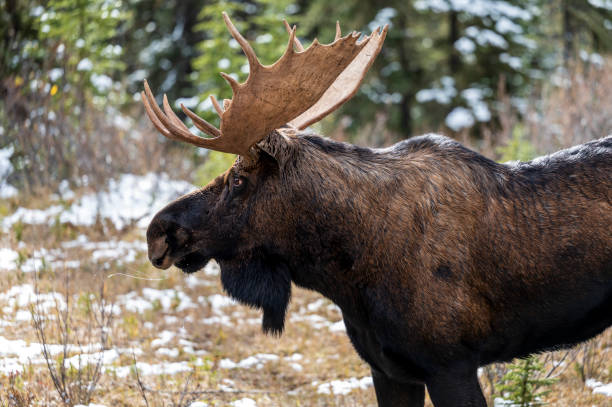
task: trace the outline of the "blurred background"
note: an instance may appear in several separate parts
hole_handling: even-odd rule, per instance
[[[0,288],[0,406],[55,405],[237,406],[316,405],[358,406],[375,404],[369,371],[355,354],[345,334],[339,309],[317,294],[294,288],[286,331],[281,339],[262,335],[259,314],[224,297],[214,261],[194,276],[152,269],[147,259],[144,231],[152,215],[173,198],[205,184],[230,166],[235,157],[170,141],[158,134],[147,119],[139,97],[145,77],[158,97],[166,93],[181,118],[180,102],[218,126],[209,95],[231,99],[231,89],[217,73],[224,71],[244,82],[248,72],[247,60],[223,23],[221,12],[226,10],[264,64],[272,64],[284,51],[288,37],[281,19],[298,26],[298,36],[306,47],[315,37],[325,44],[332,41],[338,19],[345,34],[354,30],[369,34],[376,26],[390,25],[385,45],[356,96],[339,110],[313,126],[312,130],[337,140],[378,148],[426,132],[445,133],[497,161],[524,160],[612,133],[612,0],[262,0],[256,1],[162,0],[0,0]],[[490,405],[612,406],[612,334],[610,330],[581,346],[482,369],[480,379]]]

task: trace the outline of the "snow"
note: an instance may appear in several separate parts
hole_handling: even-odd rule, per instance
[[[585,384],[587,385],[585,386],[592,388],[594,394],[601,394],[610,397],[612,397],[612,383],[607,384],[603,384],[602,382],[597,381],[593,379],[587,379]]]
[[[512,33],[517,34],[521,34],[523,31],[522,27],[506,17],[502,17],[497,20],[495,27],[496,31],[501,34]]]
[[[78,404],[73,407],[106,407],[106,406],[101,404],[89,403],[88,405]]]
[[[35,342],[29,343],[21,339],[13,340],[0,336],[0,373],[9,373],[18,371],[22,371],[30,364],[44,364],[45,360],[42,358],[43,352],[43,345]],[[55,344],[47,344],[47,352],[52,356],[58,355],[64,351],[63,345]],[[72,344],[67,344],[67,350],[70,352],[80,351],[82,347]],[[91,350],[95,350],[96,346],[87,346]],[[88,354],[83,354],[81,358],[87,358]]]
[[[94,72],[91,76],[90,80],[93,86],[99,91],[103,93],[108,92],[112,88],[113,84],[112,78],[106,75],[102,74],[95,74]]]
[[[171,331],[165,330],[159,334],[159,337],[150,342],[152,347],[157,347],[165,345],[169,343],[176,335],[176,333]]]
[[[483,46],[490,45],[499,48],[504,49],[508,49],[508,44],[504,37],[493,31],[488,29],[480,29],[474,26],[471,26],[465,29],[466,34],[474,39],[479,45]]]
[[[192,403],[187,407],[208,407],[208,404],[204,402],[198,401]]]
[[[318,299],[313,302],[307,305],[307,307],[306,307],[309,312],[314,312],[316,311],[327,302],[323,299]]]
[[[10,159],[14,151],[13,146],[10,146],[0,149],[0,199],[6,199],[17,195],[17,189],[11,185],[7,183],[6,179],[12,172],[13,168]]]
[[[464,37],[460,37],[455,43],[454,46],[461,54],[465,55],[469,55],[473,54],[476,48],[476,46],[473,41],[468,38]]]
[[[434,87],[430,89],[423,89],[416,93],[416,98],[417,102],[422,103],[433,101],[435,101],[440,104],[448,104],[456,96],[457,92],[455,88],[455,83],[452,77],[445,76],[440,79],[440,84],[434,84]]]
[[[331,324],[329,327],[330,332],[346,332],[346,328],[344,324],[343,320],[336,322]]]
[[[177,348],[171,348],[173,349],[163,347],[156,350],[155,353],[158,355],[166,356],[170,358],[176,358],[178,357],[180,352]]]
[[[273,37],[270,33],[266,33],[264,34],[258,35],[255,40],[256,43],[260,44],[264,44],[269,43],[272,41]],[[222,69],[226,69],[220,66],[218,66]]]
[[[56,292],[40,293],[37,296],[34,287],[30,284],[23,284],[11,287],[8,291],[0,294],[0,300],[7,304],[2,310],[5,314],[10,312],[19,308],[29,308],[30,305],[34,305],[37,312],[44,314],[51,309],[55,309],[56,307],[61,310],[65,309],[66,304],[65,303],[62,295]]]
[[[230,403],[229,405],[235,407],[256,407],[256,405],[257,405],[255,401],[249,398],[244,398],[237,400]]]
[[[49,79],[54,82],[61,78],[64,74],[64,70],[61,68],[54,68],[50,70],[48,74],[49,75]]]
[[[71,366],[77,368],[87,365],[97,365],[100,361],[103,365],[107,365],[111,364],[121,356],[118,351],[114,349],[99,352],[91,353],[87,353],[76,355],[66,359],[67,366]]]
[[[199,96],[192,96],[194,97],[186,98],[181,98],[177,99],[174,103],[175,108],[180,109],[181,109],[181,104],[190,109],[194,109],[198,104],[199,100]]]
[[[520,70],[522,67],[522,62],[521,58],[509,55],[508,53],[502,53],[499,58],[501,62],[505,63],[515,70]]]
[[[85,58],[81,60],[80,60],[77,66],[77,71],[91,71],[93,68],[93,64],[90,59],[86,58]]]
[[[369,30],[372,31],[378,27],[382,27],[388,24],[390,29],[394,26],[393,25],[392,19],[397,15],[397,11],[391,7],[386,7],[379,10],[373,21],[371,21],[368,25]]]
[[[144,362],[137,362],[136,365],[139,375],[143,376],[154,375],[173,375],[179,373],[190,371],[193,369],[188,362],[182,362],[175,362],[152,364]],[[109,372],[113,373],[118,377],[123,378],[129,376],[134,370],[134,365],[127,366],[113,367],[109,366],[104,368],[105,372]]]
[[[234,369],[238,368],[249,369],[249,368],[262,369],[264,365],[268,362],[273,361],[278,361],[279,359],[278,355],[261,353],[243,359],[237,363],[228,358],[222,359],[219,363],[219,368],[224,369]]]
[[[187,294],[177,288],[173,289],[166,289],[160,290],[146,287],[142,289],[142,296],[139,296],[137,292],[133,291],[121,296],[117,297],[117,304],[121,305],[128,311],[137,313],[141,313],[147,310],[154,308],[154,304],[159,304],[163,311],[167,311],[174,310],[178,312],[191,308],[196,308],[197,306]]]
[[[474,125],[474,118],[471,111],[463,107],[456,107],[448,114],[445,120],[447,126],[454,131],[458,131],[465,128],[468,128]]]
[[[532,18],[532,14],[527,10],[517,6],[512,5],[505,1],[483,0],[419,0],[414,3],[414,7],[418,10],[428,10],[439,13],[444,13],[452,10],[469,14],[479,17],[490,17],[496,20],[504,16],[511,19],[521,19],[527,21]],[[603,0],[592,0],[595,1],[605,1]]]
[[[238,303],[231,298],[225,295],[219,294],[213,294],[215,295],[207,296],[207,300],[211,307],[213,312],[218,314],[223,312],[222,309],[228,306],[236,305]]]
[[[602,8],[607,10],[612,11],[612,0],[588,0],[588,3],[595,7]]]
[[[19,257],[18,252],[8,248],[0,248],[0,270],[11,270],[17,267],[16,263]]]
[[[317,389],[317,393],[322,394],[345,395],[349,393],[354,389],[360,388],[364,390],[373,385],[372,377],[367,376],[360,379],[355,378],[351,378],[344,380],[335,380],[328,383],[319,384]],[[316,382],[312,384],[315,385]]]
[[[489,109],[487,105],[483,100],[485,95],[485,90],[478,88],[469,88],[461,91],[461,96],[467,101],[468,105],[471,109],[474,116],[478,121],[483,122],[488,122],[491,118],[491,114]]]
[[[165,174],[149,173],[145,175],[123,174],[117,179],[110,179],[107,190],[84,195],[73,204],[67,208],[60,205],[54,205],[44,210],[19,208],[11,215],[4,218],[2,222],[3,228],[8,229],[15,223],[19,221],[29,224],[53,224],[58,219],[60,223],[67,223],[83,226],[93,226],[98,219],[109,220],[119,230],[134,222],[139,228],[146,228],[154,214],[175,198],[196,188],[185,181],[172,180]]]

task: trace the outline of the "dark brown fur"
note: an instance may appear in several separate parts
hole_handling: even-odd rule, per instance
[[[478,366],[552,348],[574,344],[596,335],[612,323],[612,136],[526,163],[498,164],[440,135],[413,138],[386,149],[373,150],[327,140],[316,136],[274,132],[258,145],[259,158],[254,162],[239,159],[231,169],[202,190],[171,203],[154,218],[147,234],[152,263],[167,266],[173,263],[188,272],[197,270],[213,257],[221,264],[223,285],[232,297],[264,310],[264,330],[281,333],[292,283],[318,291],[336,303],[342,310],[348,334],[361,357],[371,364],[379,405],[422,406],[425,383],[436,406],[485,406],[475,373]]]

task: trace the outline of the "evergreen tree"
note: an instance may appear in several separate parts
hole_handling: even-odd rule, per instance
[[[542,363],[538,361],[537,356],[533,355],[526,358],[520,359],[508,366],[508,371],[502,379],[502,384],[497,388],[504,399],[513,402],[512,407],[526,407],[546,404],[541,399],[551,392],[548,388],[555,383],[556,379],[544,378],[540,377],[544,369]]]

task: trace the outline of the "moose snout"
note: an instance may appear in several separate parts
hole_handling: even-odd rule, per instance
[[[172,262],[171,261],[170,256],[168,256],[168,244],[166,240],[165,235],[154,239],[148,240],[148,255],[149,259],[154,266],[161,269],[166,269],[171,266]]]

